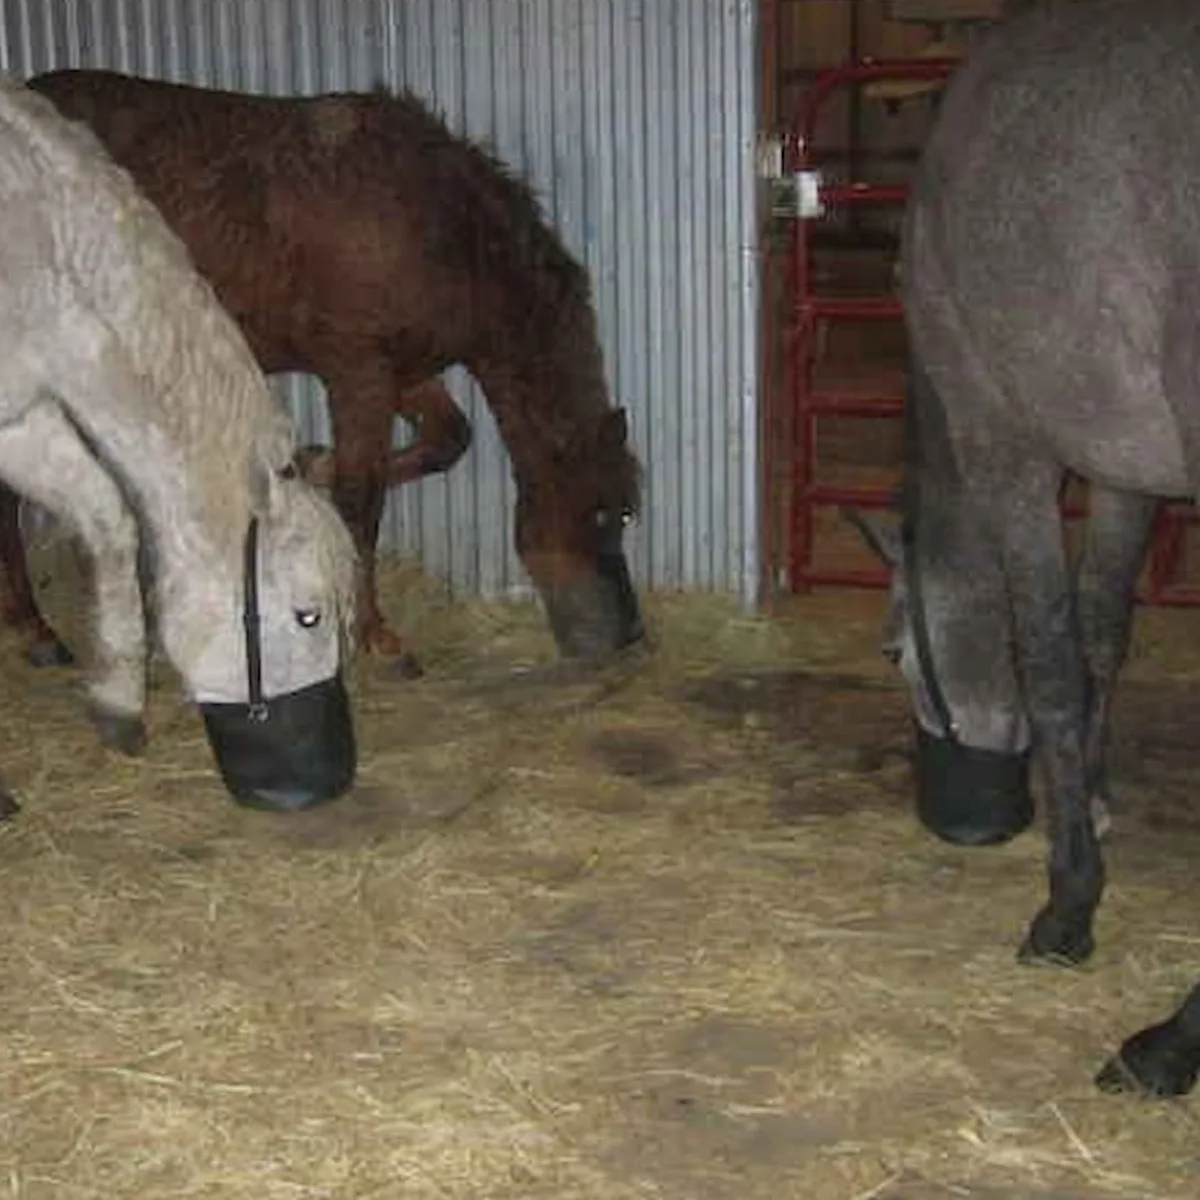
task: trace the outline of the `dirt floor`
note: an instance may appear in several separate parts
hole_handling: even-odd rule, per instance
[[[924,835],[910,812],[906,700],[877,650],[881,595],[840,591],[801,599],[772,619],[744,617],[725,601],[658,597],[651,605],[656,652],[597,678],[559,668],[536,610],[452,605],[393,571],[388,604],[415,634],[429,674],[416,684],[362,668],[354,686],[362,751],[359,787],[339,804],[293,818],[255,814],[231,805],[214,776],[198,719],[163,687],[156,692],[148,756],[131,764],[99,750],[80,721],[68,671],[32,672],[6,639],[0,754],[25,810],[0,832],[0,875],[9,922],[0,957],[5,1052],[0,1058],[0,1195],[29,1200],[104,1198],[591,1200],[1057,1200],[1196,1197],[1200,1157],[1196,1101],[1145,1103],[1098,1093],[1090,1076],[1127,1033],[1165,1014],[1200,970],[1200,814],[1194,810],[1195,700],[1200,694],[1200,614],[1144,611],[1117,718],[1119,808],[1095,960],[1080,971],[1018,967],[1014,949],[1044,894],[1040,833],[998,850],[956,850]]]

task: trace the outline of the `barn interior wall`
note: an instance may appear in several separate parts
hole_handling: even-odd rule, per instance
[[[752,600],[757,588],[757,233],[753,166],[756,117],[755,2],[741,0],[402,0],[0,0],[0,66],[22,77],[54,66],[100,66],[193,83],[281,94],[407,85],[444,115],[451,127],[487,141],[534,184],[565,241],[590,269],[613,395],[630,413],[635,446],[646,466],[646,514],[630,539],[631,567],[642,586],[732,591]],[[511,544],[512,485],[506,453],[478,388],[455,367],[447,382],[476,424],[472,452],[451,473],[392,491],[380,546],[416,559],[460,595],[528,594],[528,582]],[[291,377],[276,381],[306,440],[330,441],[323,393],[312,379]]]

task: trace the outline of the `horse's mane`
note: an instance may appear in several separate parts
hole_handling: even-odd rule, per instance
[[[411,90],[392,91],[379,82],[362,109],[362,130],[385,160],[422,173],[428,185],[456,198],[466,195],[471,202],[442,205],[437,219],[424,227],[431,256],[458,269],[498,281],[520,313],[520,328],[513,335],[526,337],[536,356],[550,364],[549,347],[561,347],[564,360],[555,366],[577,375],[583,386],[567,389],[575,400],[591,401],[590,411],[563,413],[556,424],[553,412],[544,412],[562,464],[587,463],[601,453],[611,491],[632,511],[640,508],[641,468],[632,452],[603,438],[601,425],[610,412],[589,273],[568,249],[549,220],[533,187],[495,154],[473,139],[456,133]]]
[[[430,247],[439,259],[463,268],[500,277],[511,290],[525,299],[539,312],[549,313],[566,306],[591,306],[591,287],[588,273],[568,250],[546,215],[534,188],[480,142],[456,133],[411,90],[391,91],[379,83],[370,94],[373,103],[365,112],[370,137],[378,139],[394,162],[403,162],[405,170],[418,170],[449,194],[464,193],[470,197],[471,205],[447,205],[428,231],[437,242]]]

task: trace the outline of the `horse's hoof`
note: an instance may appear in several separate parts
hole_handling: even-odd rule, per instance
[[[425,673],[423,666],[400,638],[384,625],[372,622],[368,624],[361,634],[361,643],[368,653],[387,664],[388,673],[398,680],[414,680],[422,677]]]
[[[1095,1083],[1101,1090],[1111,1093],[1132,1093],[1155,1097],[1181,1096],[1190,1092],[1195,1085],[1200,1067],[1200,1051],[1180,1038],[1172,1020],[1141,1031],[1127,1039],[1117,1054],[1095,1075]]]
[[[1018,952],[1018,962],[1029,965],[1075,966],[1084,962],[1094,953],[1095,941],[1087,921],[1065,921],[1047,908],[1038,914]]]
[[[404,640],[384,624],[381,618],[365,618],[360,623],[358,641],[363,650],[375,658],[388,663],[392,672],[399,678],[414,679],[423,675],[424,671],[416,657],[408,648]]]
[[[55,638],[50,640],[41,640],[31,643],[27,649],[26,656],[30,664],[36,668],[43,668],[72,665],[75,661],[75,655],[59,640]]]
[[[145,723],[141,717],[107,710],[94,705],[89,715],[102,745],[126,756],[133,757],[139,756],[145,749],[148,739]]]
[[[390,664],[390,672],[396,679],[408,681],[419,679],[425,674],[425,670],[417,658],[410,652],[405,652]]]
[[[21,811],[21,806],[14,796],[6,789],[0,788],[0,822],[11,820]]]

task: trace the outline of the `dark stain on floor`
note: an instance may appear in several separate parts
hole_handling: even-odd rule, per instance
[[[911,796],[911,715],[904,687],[865,677],[797,671],[763,671],[711,676],[684,686],[682,700],[721,726],[747,729],[764,742],[776,783],[776,812],[782,822],[903,803]],[[1126,829],[1200,837],[1200,810],[1195,779],[1200,768],[1200,685],[1184,682],[1124,682],[1119,687],[1114,709],[1111,769],[1114,817]],[[863,788],[846,787],[856,775],[873,786]]]
[[[696,775],[698,768],[685,766],[681,761],[679,752],[666,736],[625,730],[602,730],[592,735],[585,744],[587,754],[596,760],[602,768],[616,775],[635,780],[649,787],[669,787],[684,784]]]

